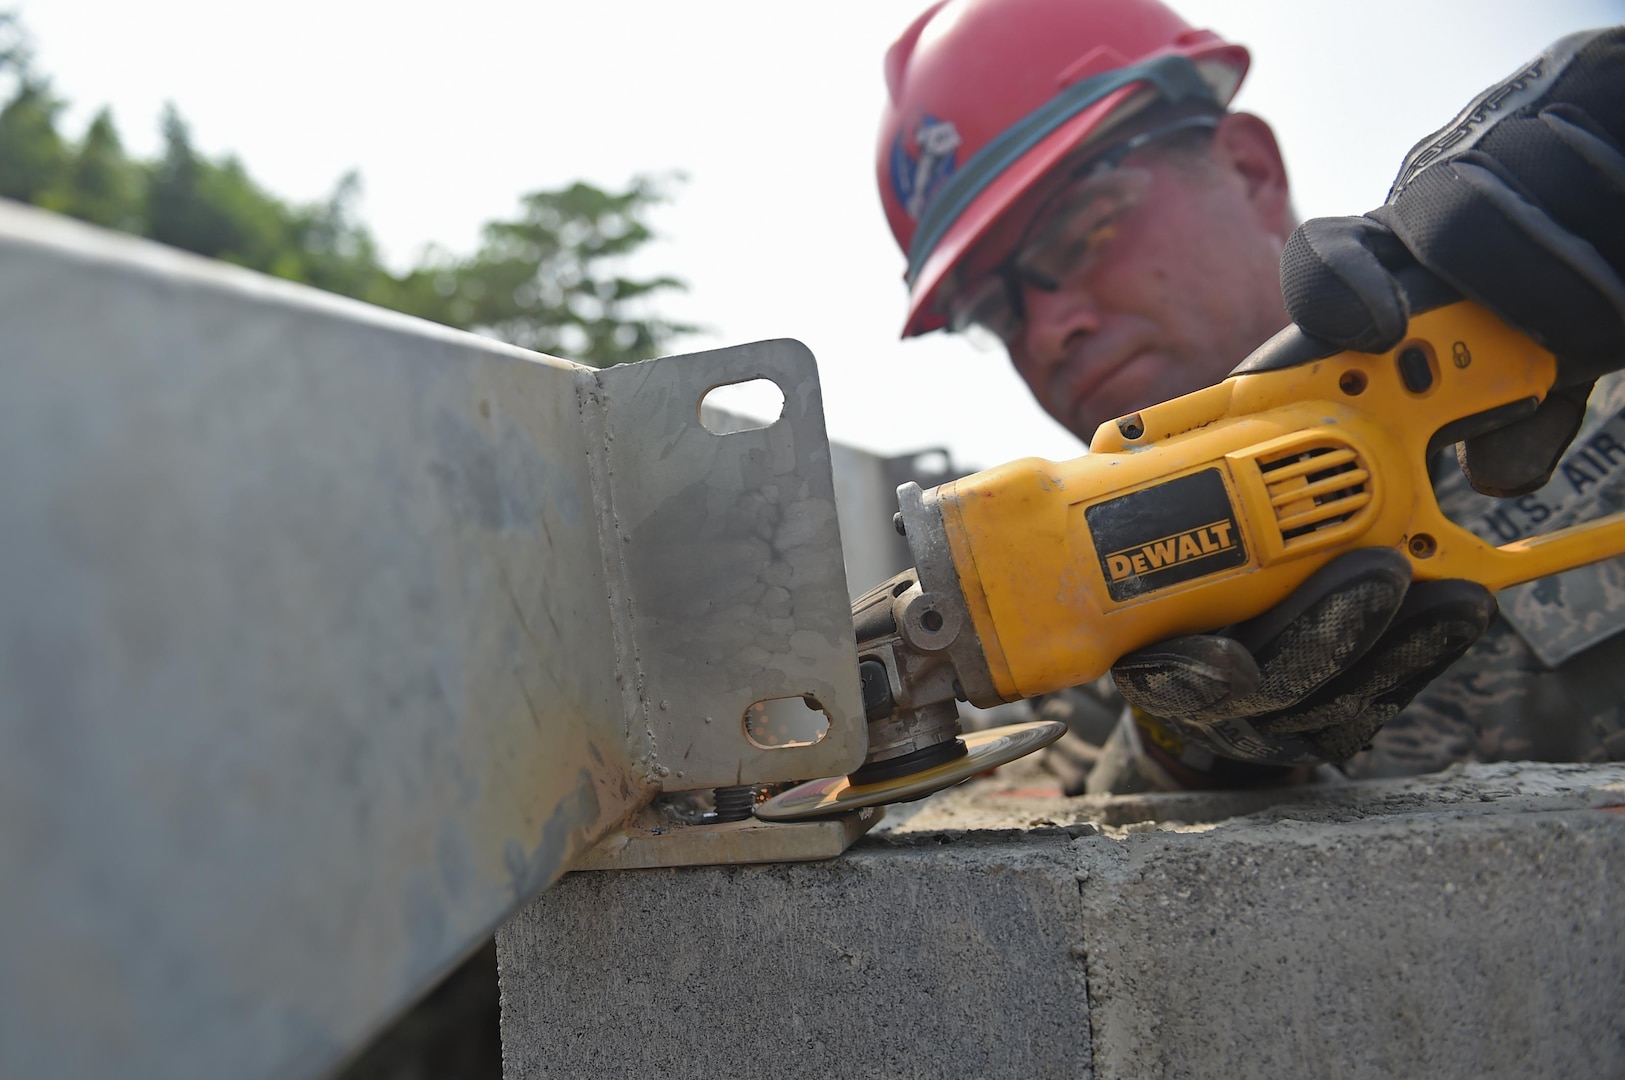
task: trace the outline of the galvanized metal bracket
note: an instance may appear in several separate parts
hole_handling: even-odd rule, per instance
[[[662,790],[673,791],[806,778],[848,772],[864,759],[866,736],[831,466],[815,360],[802,343],[780,339],[583,373],[583,413],[601,462],[599,509],[618,637],[627,667],[628,710],[646,723],[651,768]],[[717,386],[762,379],[774,382],[785,396],[782,415],[766,427],[715,435],[700,422],[700,403]],[[827,716],[828,730],[807,745],[775,746],[753,739],[745,724],[748,708],[768,699],[810,699]]]

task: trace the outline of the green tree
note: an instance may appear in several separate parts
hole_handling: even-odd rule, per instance
[[[654,237],[645,217],[650,208],[668,197],[660,179],[638,175],[624,191],[608,191],[579,181],[560,190],[535,192],[523,198],[519,219],[487,224],[483,244],[474,258],[455,268],[440,268],[435,276],[446,320],[521,346],[599,366],[652,357],[673,339],[696,328],[654,315],[651,300],[658,294],[684,288],[683,282],[670,276],[636,279],[623,274],[625,260]]]
[[[173,106],[166,107],[162,122],[164,152],[152,169],[148,187],[147,208],[148,234],[151,238],[188,251],[298,280],[299,258],[289,251],[289,211],[281,202],[264,192],[250,179],[240,161],[228,156],[217,164],[198,154],[192,143],[189,130]]]
[[[355,206],[362,193],[360,177],[353,171],[342,177],[327,201],[293,209],[289,217],[290,243],[285,261],[275,272],[326,290],[397,308],[401,306],[395,279],[383,269],[375,241],[356,215]]]
[[[71,162],[65,184],[45,201],[50,208],[96,224],[129,232],[144,233],[144,171],[126,156],[109,111],[104,108],[94,119]]]
[[[59,188],[68,171],[69,154],[56,129],[57,118],[65,104],[52,95],[48,82],[34,76],[25,69],[20,73],[18,90],[0,110],[0,196],[27,202],[39,202],[46,199]]]
[[[15,16],[0,10],[0,86],[15,86],[0,110],[0,194],[106,226],[136,233],[176,247],[585,363],[603,366],[657,355],[693,327],[658,316],[653,302],[684,284],[674,276],[632,277],[626,261],[652,239],[647,213],[666,198],[666,181],[639,175],[621,192],[580,183],[524,196],[517,219],[487,224],[480,249],[469,258],[432,250],[409,272],[395,275],[383,265],[376,243],[357,213],[361,182],[353,172],[343,177],[327,200],[293,205],[265,191],[234,156],[214,160],[197,151],[186,123],[171,104],[162,116],[163,152],[154,162],[133,161],[126,155],[109,112],[103,108],[77,143],[64,139],[57,126],[64,104],[33,70],[29,44]]]

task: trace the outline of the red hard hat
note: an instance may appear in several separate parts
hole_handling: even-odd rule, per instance
[[[1247,49],[1191,27],[1157,0],[946,0],[923,12],[888,51],[884,65],[890,101],[883,118],[877,150],[877,171],[882,201],[892,230],[908,259],[909,306],[904,337],[940,328],[945,321],[936,308],[937,294],[955,268],[1004,211],[1060,160],[1095,134],[1129,102],[1207,100],[1223,107],[1233,97],[1249,64]]]

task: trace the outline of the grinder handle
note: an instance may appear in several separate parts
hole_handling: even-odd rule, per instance
[[[1625,555],[1625,510],[1497,547],[1463,529],[1452,527],[1453,539],[1445,541],[1436,559],[1412,559],[1420,577],[1472,579],[1495,591],[1613,557]],[[1412,555],[1418,554],[1418,536],[1410,537]]]

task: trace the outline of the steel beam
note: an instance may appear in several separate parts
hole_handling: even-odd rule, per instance
[[[766,343],[598,372],[0,202],[0,1076],[310,1076],[330,1068],[658,789],[842,773],[862,760],[864,733],[818,384],[811,355],[795,342]],[[786,394],[785,417],[760,430],[716,437],[698,425],[698,400],[717,383],[771,377]],[[765,750],[746,740],[740,710],[759,697],[813,695],[831,717],[830,734],[811,746]]]

